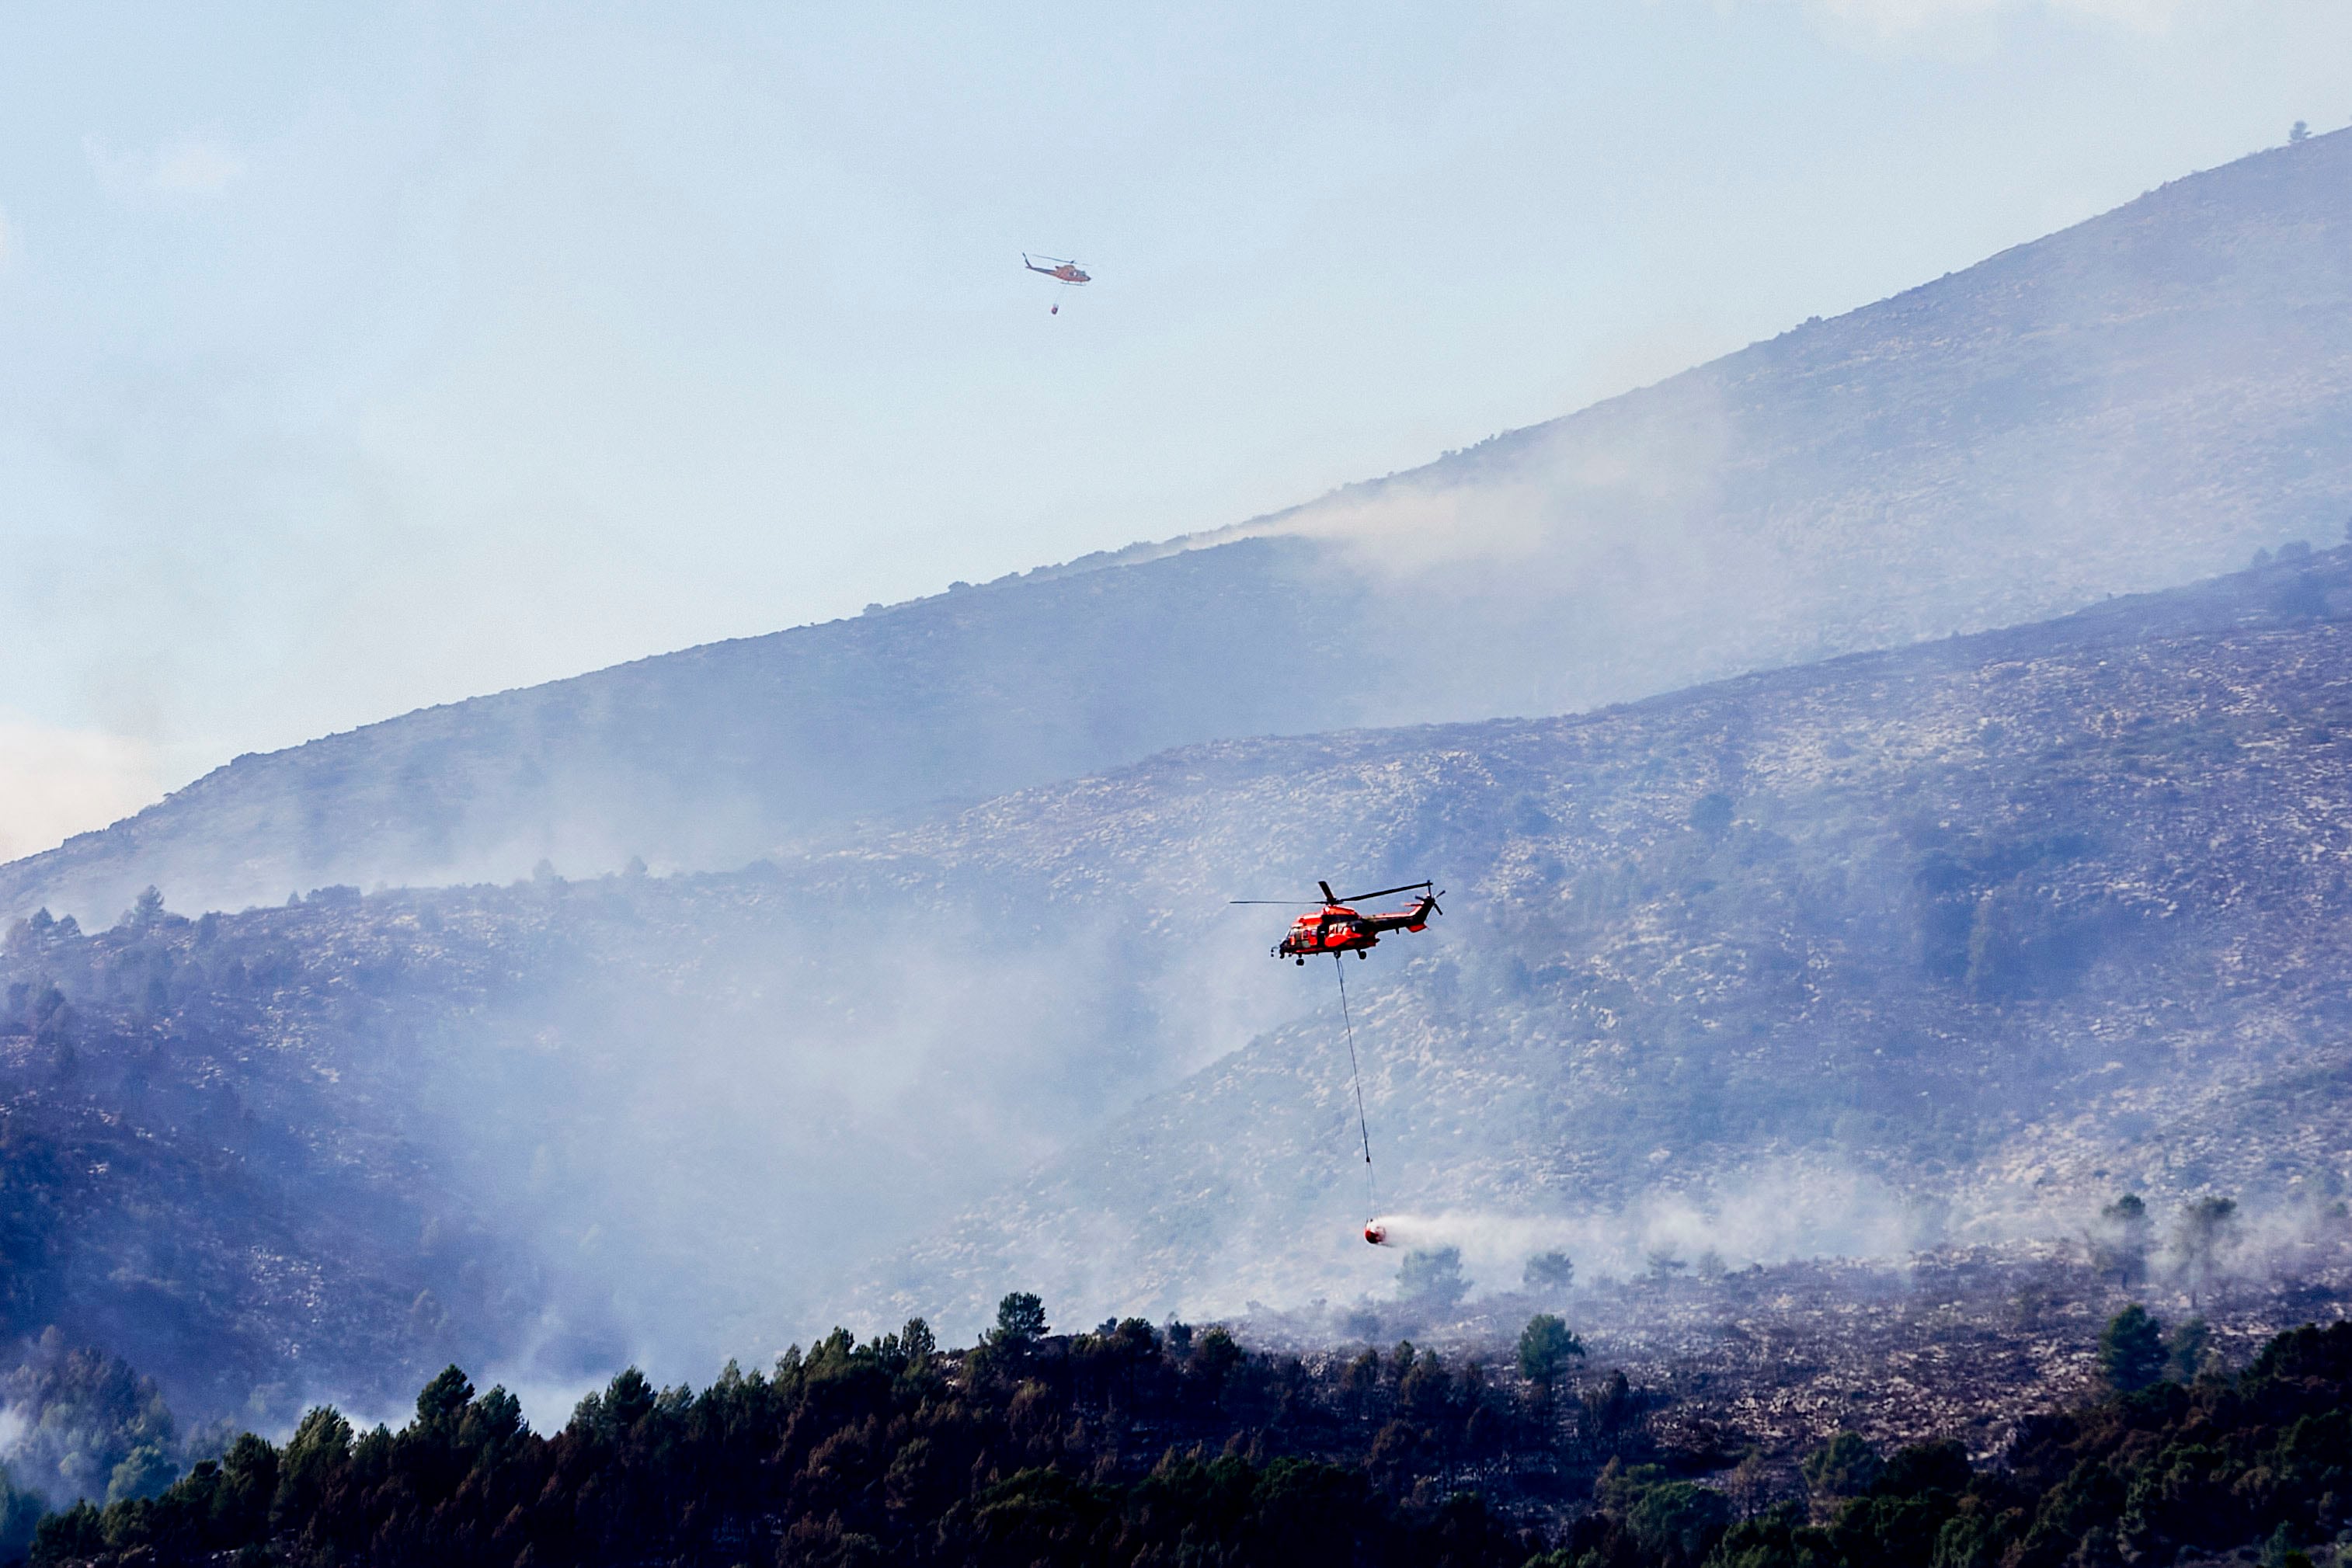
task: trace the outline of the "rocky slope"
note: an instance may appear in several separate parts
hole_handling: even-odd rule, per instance
[[[2352,132],[2336,132],[2178,182],[2104,216],[1834,320],[1811,323],[1658,385],[1235,530],[1280,538],[1211,536],[964,590],[856,619],[699,649],[409,716],[270,756],[241,758],[122,824],[0,870],[0,913],[40,904],[105,919],[151,882],[187,906],[232,905],[330,881],[432,883],[517,875],[544,855],[574,873],[617,867],[635,853],[661,868],[727,867],[871,820],[1120,766],[1163,747],[1225,737],[1580,708],[1764,666],[2024,619],[2222,570],[2294,536],[2332,542],[2352,508]]]
[[[1438,877],[1446,916],[1348,967],[1382,1190],[1408,1240],[1460,1246],[1481,1290],[1512,1286],[1529,1250],[1565,1247],[1588,1275],[1640,1273],[1653,1252],[1729,1266],[1822,1253],[1884,1255],[1937,1241],[2067,1233],[2125,1185],[2169,1208],[2214,1187],[2246,1200],[2249,1268],[2325,1209],[2347,1176],[2346,904],[2352,900],[2352,551],[2331,551],[2041,624],[1745,678],[1577,717],[1217,743],[722,876],[605,878],[375,894],[324,888],[291,905],[187,921],[147,906],[101,932],[24,922],[0,954],[0,1087],[11,1331],[54,1322],[162,1376],[181,1407],[223,1379],[302,1393],[393,1385],[461,1351],[478,1373],[557,1382],[635,1357],[672,1376],[804,1337],[835,1312],[876,1325],[920,1309],[959,1333],[1007,1288],[1042,1289],[1063,1313],[1352,1304],[1389,1291],[1396,1259],[1351,1239],[1367,1206],[1330,974],[1265,958],[1280,911],[1226,908],[1225,897]]]
[[[1296,976],[1318,1006],[1189,1079],[884,1270],[860,1300],[877,1315],[912,1300],[972,1311],[1012,1280],[1074,1303],[1219,1309],[1386,1291],[1395,1260],[1353,1239],[1368,1204],[1396,1209],[1407,1244],[1460,1246],[1487,1288],[1513,1284],[1528,1252],[1561,1246],[1600,1270],[1638,1273],[1653,1253],[1743,1263],[1817,1253],[1891,1255],[1939,1240],[2073,1233],[2127,1186],[2168,1206],[2215,1189],[2249,1201],[2254,1249],[2291,1244],[2352,1178],[2352,963],[2343,920],[2351,910],[2352,567],[2343,551],[2048,624],[1748,678],[1584,717],[1203,748],[1093,785],[1020,796],[955,829],[1009,862],[1060,860],[1074,883],[1139,859],[1435,875],[1451,888],[1447,921],[1347,967],[1382,1187],[1367,1194],[1330,974]]]

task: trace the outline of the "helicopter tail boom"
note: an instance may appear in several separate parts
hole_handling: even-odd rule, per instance
[[[1361,925],[1375,932],[1401,929],[1417,933],[1424,930],[1430,915],[1439,912],[1436,894],[1433,892],[1425,892],[1406,909],[1361,918]]]

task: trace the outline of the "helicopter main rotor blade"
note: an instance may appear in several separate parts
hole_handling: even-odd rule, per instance
[[[1357,901],[1380,897],[1395,893],[1418,890],[1428,891],[1433,886],[1430,881],[1416,883],[1407,884],[1349,895],[1337,902],[1352,903]]]
[[[1320,907],[1318,901],[1237,899],[1226,901],[1229,905],[1275,905],[1291,907]]]

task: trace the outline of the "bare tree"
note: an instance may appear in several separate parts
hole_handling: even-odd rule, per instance
[[[2092,1266],[2103,1275],[2112,1276],[2122,1289],[2130,1290],[2146,1280],[2147,1260],[2152,1242],[2153,1222],[2144,1201],[2137,1194],[2127,1193],[2102,1208],[2088,1239]]]
[[[2196,1200],[2181,1212],[2172,1241],[2178,1274],[2194,1307],[2199,1304],[2200,1294],[2224,1273],[2238,1237],[2238,1207],[2231,1198],[2210,1195]]]

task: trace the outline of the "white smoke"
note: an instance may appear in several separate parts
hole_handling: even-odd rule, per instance
[[[1582,1278],[1636,1275],[1663,1259],[1685,1268],[1710,1255],[1730,1269],[1818,1257],[1893,1260],[1941,1239],[1940,1217],[1875,1177],[1832,1162],[1788,1158],[1761,1162],[1728,1171],[1706,1191],[1652,1191],[1620,1208],[1570,1217],[1468,1210],[1383,1215],[1373,1222],[1386,1229],[1388,1247],[1410,1250],[1456,1248],[1466,1274],[1486,1291],[1517,1288],[1525,1260],[1548,1251],[1567,1251]]]

